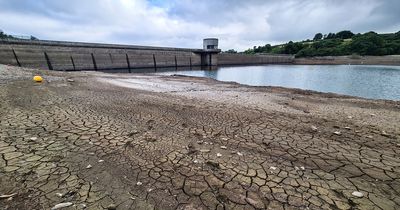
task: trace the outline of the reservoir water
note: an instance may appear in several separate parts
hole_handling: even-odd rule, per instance
[[[258,86],[280,86],[284,87],[305,89],[323,92],[329,92],[374,99],[381,99],[400,100],[400,66],[378,66],[344,65],[264,65],[262,66],[249,66],[227,67],[221,67],[216,70],[199,70],[181,71],[165,72],[162,74],[179,74],[191,76],[207,77],[222,81],[232,81],[247,85]]]

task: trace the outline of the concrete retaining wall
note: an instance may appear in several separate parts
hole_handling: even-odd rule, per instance
[[[246,65],[267,64],[271,64],[288,63],[292,63],[294,59],[294,56],[288,55],[254,55],[238,54],[220,53],[222,54],[218,54],[218,65]]]
[[[65,70],[95,70],[141,68],[155,68],[170,67],[197,66],[201,66],[201,56],[197,52],[202,51],[197,49],[173,48],[166,48],[120,45],[95,44],[67,42],[39,41],[0,41],[0,64],[19,65],[25,67],[44,69]]]

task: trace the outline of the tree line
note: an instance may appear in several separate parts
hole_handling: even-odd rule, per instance
[[[331,33],[323,35],[322,33],[317,33],[311,41],[310,39],[298,42],[289,41],[288,43],[273,46],[269,44],[262,46],[254,47],[243,52],[247,54],[268,53],[273,54],[292,54],[298,57],[329,56],[334,56],[351,55],[355,54],[360,55],[373,55],[377,56],[384,55],[391,55],[396,54],[400,55],[400,31],[396,33],[379,34],[373,31],[362,34],[355,34],[347,30],[345,31],[341,31],[337,33]]]

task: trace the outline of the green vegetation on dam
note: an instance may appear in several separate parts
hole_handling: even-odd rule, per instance
[[[264,46],[256,46],[243,52],[247,54],[265,53],[280,54],[293,54],[297,57],[329,56],[358,55],[372,55],[376,56],[389,55],[400,55],[400,31],[396,33],[379,34],[371,31],[363,34],[354,34],[350,31],[340,31],[342,32],[325,34],[317,33],[311,41],[310,39],[298,42],[293,42],[291,41],[285,44],[272,46],[273,45],[267,44]]]

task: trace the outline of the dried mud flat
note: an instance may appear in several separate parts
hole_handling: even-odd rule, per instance
[[[267,87],[252,87],[200,78],[169,76],[110,74],[94,72],[51,72],[0,66],[0,209],[151,209],[400,209],[400,102],[378,101],[291,89]],[[36,73],[43,74],[45,83],[32,83],[31,76]]]

